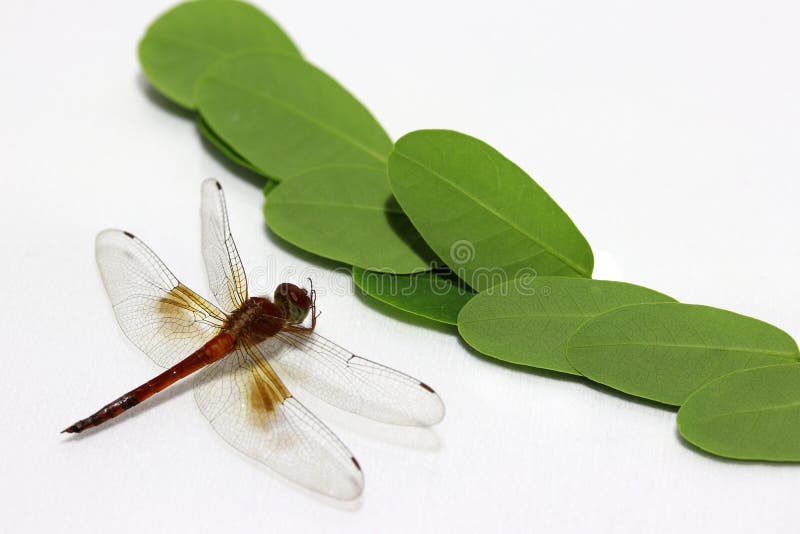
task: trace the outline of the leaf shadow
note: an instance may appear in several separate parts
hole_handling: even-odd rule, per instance
[[[444,266],[443,262],[439,259],[435,252],[431,249],[413,225],[411,221],[398,204],[394,196],[390,194],[387,198],[384,204],[384,213],[388,224],[397,235],[421,258],[427,259],[430,269],[436,269]]]
[[[553,370],[538,368],[504,361],[481,353],[469,345],[459,335],[459,342],[464,350],[482,360],[516,371],[522,372],[541,377],[559,380],[565,382],[579,383],[596,391],[610,395],[616,398],[641,405],[666,411],[677,412],[677,407],[634,396],[593,381],[581,375],[574,375]]]
[[[269,179],[232,161],[202,135],[198,128],[195,128],[202,145],[208,154],[228,172],[252,184],[261,190]],[[182,107],[170,100],[155,89],[141,72],[137,75],[137,84],[144,95],[152,104],[169,114],[196,123],[198,116],[196,111]]]
[[[668,412],[677,413],[678,408],[677,406],[665,404],[657,401],[640,397],[620,391],[609,386],[595,382],[584,377],[581,377],[586,386],[596,391],[610,395],[621,400],[632,402],[644,406],[657,409]]]
[[[456,325],[441,322],[394,307],[371,296],[353,284],[355,296],[368,307],[382,314],[409,325],[417,326],[444,333],[457,334],[457,329]]]
[[[256,187],[260,190],[264,188],[269,179],[233,161],[228,157],[201,133],[200,128],[195,128],[196,134],[207,153],[230,174],[234,175]]]
[[[183,107],[173,102],[156,90],[149,82],[146,78],[143,73],[139,72],[137,76],[137,84],[145,96],[150,102],[171,115],[194,121],[196,113],[192,110]]]
[[[282,251],[317,267],[339,272],[346,271],[350,272],[350,266],[341,262],[323,257],[307,251],[285,240],[273,231],[271,229],[265,221],[262,226],[265,235],[270,243]]]
[[[455,326],[433,320],[404,311],[382,302],[366,294],[351,281],[351,287],[356,297],[367,306],[374,310],[404,323],[422,327],[432,330],[448,333],[455,333]],[[337,272],[345,272],[351,277],[352,269],[350,265],[322,257],[300,248],[286,241],[270,229],[266,222],[263,226],[264,232],[270,243],[285,252],[317,267]]]
[[[462,348],[473,356],[483,361],[515,371],[521,372],[540,377],[553,379],[565,382],[584,383],[588,381],[583,377],[578,375],[573,375],[552,370],[532,367],[508,362],[483,354],[472,347],[460,336],[458,336],[458,341]]]

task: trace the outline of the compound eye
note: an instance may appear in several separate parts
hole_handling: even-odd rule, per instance
[[[306,309],[310,307],[312,303],[307,291],[292,284],[289,284],[288,291],[288,295],[293,304],[297,305],[298,307]]]

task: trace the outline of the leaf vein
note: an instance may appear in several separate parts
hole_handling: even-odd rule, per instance
[[[549,254],[557,259],[578,273],[584,276],[588,276],[589,272],[583,267],[563,254],[547,243],[532,235],[512,221],[508,219],[491,207],[460,187],[455,183],[440,173],[416,160],[396,150],[395,154],[425,170],[449,185],[473,201],[474,203],[490,213],[513,229],[539,246]]]
[[[386,157],[377,152],[351,136],[334,127],[319,120],[298,109],[292,105],[273,96],[223,78],[214,77],[215,81],[221,84],[237,89],[241,91],[270,102],[287,110],[310,123],[315,125],[333,135],[343,140],[382,163],[386,163]]]

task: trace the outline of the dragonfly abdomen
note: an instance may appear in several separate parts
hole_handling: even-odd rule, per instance
[[[224,332],[214,337],[199,349],[172,367],[147,382],[116,399],[88,417],[79,421],[62,431],[68,433],[79,433],[88,428],[97,426],[117,416],[147,399],[183,378],[212,363],[216,362],[231,352],[235,344],[235,339],[231,334]]]

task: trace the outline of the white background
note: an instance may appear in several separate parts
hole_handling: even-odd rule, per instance
[[[676,433],[674,411],[623,397],[578,379],[498,365],[468,350],[449,327],[424,324],[349,294],[347,276],[331,274],[332,263],[307,255],[268,235],[261,219],[262,194],[201,142],[190,119],[159,103],[139,74],[134,48],[143,31],[169,2],[3,1],[0,10],[0,181],[2,311],[0,317],[0,530],[7,532],[127,532],[176,530],[190,532],[580,532],[797,532],[800,466],[734,463],[705,456],[685,445]],[[278,0],[258,3],[293,36],[307,58],[332,74],[368,106],[394,138],[416,128],[454,128],[484,139],[532,174],[574,219],[596,251],[596,276],[643,284],[687,302],[715,305],[755,316],[800,335],[799,226],[800,128],[800,8],[792,1],[548,2],[305,2]],[[364,355],[414,374],[437,388],[449,408],[445,421],[431,430],[394,429],[344,414],[298,391],[296,395],[332,427],[358,456],[368,480],[364,497],[353,505],[339,505],[298,489],[232,450],[217,436],[195,407],[190,388],[180,387],[103,430],[75,440],[58,434],[62,428],[159,372],[119,331],[94,264],[93,236],[106,226],[127,228],[145,239],[186,284],[208,295],[199,248],[199,185],[206,176],[217,176],[226,188],[233,230],[248,269],[299,279],[310,271],[323,293],[320,332]]]

